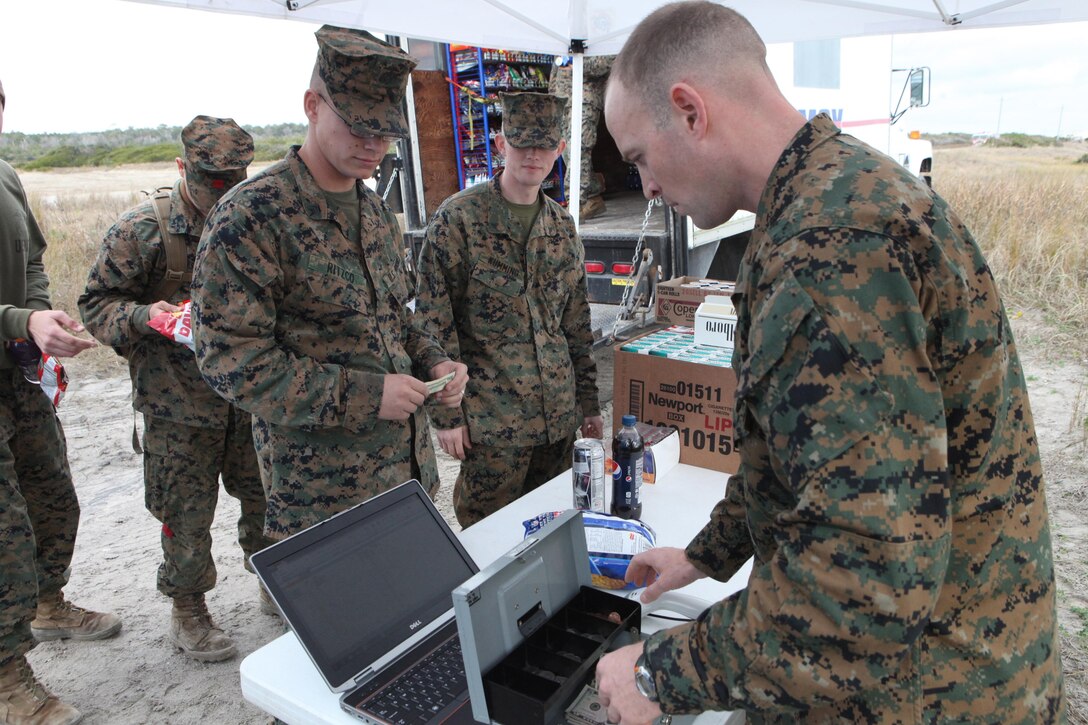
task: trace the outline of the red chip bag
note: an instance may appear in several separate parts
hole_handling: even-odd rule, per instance
[[[187,300],[182,303],[177,311],[160,313],[149,320],[148,326],[176,342],[186,345],[195,352],[191,323],[191,301]]]
[[[56,357],[43,353],[38,371],[39,383],[42,391],[51,401],[55,408],[59,405],[68,387],[68,378],[63,366]]]

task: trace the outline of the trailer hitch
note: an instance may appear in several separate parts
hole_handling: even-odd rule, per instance
[[[644,246],[645,236],[654,207],[663,205],[659,197],[649,199],[632,260],[632,270],[626,283],[620,305],[620,310],[614,322],[613,328],[608,340],[609,345],[614,344],[618,336],[622,324],[633,319],[636,313],[642,314],[644,323],[645,317],[650,311],[655,300],[657,274],[652,249]]]
[[[652,299],[653,286],[651,276],[654,260],[652,248],[646,247],[642,251],[641,259],[637,268],[629,279],[627,284],[631,295],[626,296],[620,312],[620,319],[629,320],[633,318],[636,312],[641,311],[645,313]]]

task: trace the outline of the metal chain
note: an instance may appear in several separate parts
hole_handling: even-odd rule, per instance
[[[662,204],[660,199],[656,197],[649,200],[647,206],[639,235],[631,262],[631,269],[629,273],[629,280],[633,280],[638,270],[638,266],[648,226],[654,206]],[[634,284],[626,284],[620,303],[621,308],[625,307]]]
[[[391,191],[398,175],[398,169],[394,168],[391,173],[389,181],[381,195],[382,202],[387,202]]]
[[[636,285],[635,281],[639,270],[639,264],[642,253],[642,249],[648,226],[653,210],[655,206],[663,206],[660,197],[654,197],[648,201],[641,228],[632,259],[630,272],[628,277],[629,283],[625,287],[620,304],[620,312],[615,319],[611,338],[612,342],[617,338],[621,322],[630,318],[625,318],[627,301],[629,296]]]

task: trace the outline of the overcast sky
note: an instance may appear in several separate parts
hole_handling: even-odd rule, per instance
[[[85,131],[165,125],[181,126],[198,113],[234,117],[242,126],[304,121],[300,101],[315,57],[314,25],[299,22],[227,15],[111,0],[0,0],[0,74],[8,99],[3,129],[28,133]],[[964,131],[974,133],[1014,132],[1088,135],[1088,22],[1005,29],[989,29],[895,36],[894,57],[897,66],[929,65],[932,70],[932,102],[928,109],[914,109],[903,123],[926,132]]]

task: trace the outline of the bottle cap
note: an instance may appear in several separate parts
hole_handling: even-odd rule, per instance
[[[636,425],[637,420],[635,416],[629,414],[622,416],[622,425],[626,427],[632,427]]]

